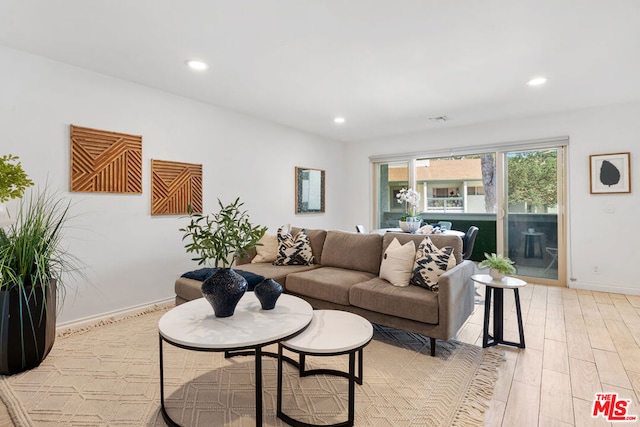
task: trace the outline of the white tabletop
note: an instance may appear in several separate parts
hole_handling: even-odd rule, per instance
[[[207,300],[200,298],[175,307],[161,317],[158,324],[159,332],[169,342],[195,348],[230,350],[274,342],[290,336],[307,326],[313,317],[313,308],[301,298],[286,294],[280,296],[273,310],[262,310],[261,305],[253,292],[246,292],[238,304],[232,316],[221,318],[215,316],[213,309]]]
[[[476,274],[471,276],[472,280],[479,283],[496,288],[504,288],[509,289],[520,288],[526,286],[527,282],[517,278],[511,277],[505,277],[501,280],[497,280],[493,279],[490,275],[484,274]]]
[[[364,346],[373,338],[373,328],[370,322],[358,315],[349,312],[334,310],[315,310],[310,325],[300,334],[282,343],[289,349],[302,352],[322,354],[323,353],[337,353],[352,350]]]
[[[445,230],[438,233],[434,233],[424,234],[417,232],[412,234],[428,236],[435,235],[456,236],[461,238],[465,236],[466,233],[461,231],[455,230]],[[401,228],[385,228],[381,229],[375,229],[370,232],[378,234],[383,235],[388,232],[405,233]],[[411,234],[410,232],[405,234]]]

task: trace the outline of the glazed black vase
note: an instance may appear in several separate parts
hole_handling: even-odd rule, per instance
[[[201,290],[203,295],[211,305],[214,311],[215,317],[227,317],[232,316],[239,301],[246,291],[248,286],[246,279],[230,268],[220,268],[202,283]]]
[[[277,300],[281,294],[283,290],[281,285],[277,282],[272,279],[268,278],[262,281],[255,286],[254,292],[257,298],[260,302],[263,310],[270,310],[274,308]]]

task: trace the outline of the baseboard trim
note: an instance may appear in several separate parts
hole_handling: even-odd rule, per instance
[[[611,293],[633,295],[640,295],[640,289],[628,286],[618,285],[614,285],[598,283],[583,283],[585,282],[576,283],[574,282],[569,284],[569,288],[601,292],[606,292]]]
[[[101,321],[108,320],[118,320],[147,310],[165,306],[169,307],[175,304],[175,297],[171,297],[138,305],[93,316],[91,316],[71,321],[60,323],[56,325],[56,332],[59,333],[66,330],[82,328],[93,325]]]

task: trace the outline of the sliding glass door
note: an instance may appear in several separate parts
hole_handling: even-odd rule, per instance
[[[503,252],[516,262],[518,276],[530,277],[558,283],[561,277],[564,284],[564,229],[564,181],[563,177],[564,149],[560,147],[535,150],[501,152],[503,170],[502,191],[502,199],[498,229],[502,230],[503,235],[502,242]]]
[[[480,228],[470,260],[482,261],[485,252],[505,254],[515,261],[518,276],[535,279],[536,283],[566,285],[565,204],[565,154],[568,140],[559,138],[552,140],[466,150],[455,154],[429,153],[401,158],[372,158],[374,177],[374,228],[396,228],[404,209],[395,198],[402,188],[413,188],[421,194],[419,213],[425,223],[451,222],[454,230],[465,232],[473,225]]]

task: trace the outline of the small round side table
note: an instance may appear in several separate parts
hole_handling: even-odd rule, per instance
[[[511,277],[506,277],[500,280],[493,279],[490,275],[482,274],[471,275],[473,281],[486,286],[485,304],[483,334],[483,347],[494,346],[499,344],[503,344],[513,346],[520,348],[525,348],[525,342],[519,293],[519,289],[528,284],[523,280]],[[519,333],[519,343],[504,340],[503,333],[504,314],[503,305],[503,293],[504,289],[512,289],[514,292]],[[493,325],[493,336],[489,335],[489,321],[491,305],[492,293],[494,294]]]
[[[332,310],[315,310],[310,324],[302,333],[290,339],[278,342],[277,416],[288,424],[295,427],[350,427],[354,425],[355,413],[355,383],[362,384],[363,372],[363,350],[369,343],[373,336],[373,328],[370,322],[358,315],[348,312]],[[283,412],[283,359],[297,368],[301,377],[312,375],[333,375],[348,378],[348,411],[347,420],[330,425],[326,424],[319,425],[308,423],[295,419]],[[333,356],[347,354],[349,358],[349,372],[327,369],[305,369],[305,356]],[[299,354],[299,363],[283,354],[283,349]],[[356,374],[356,353],[358,358]]]

